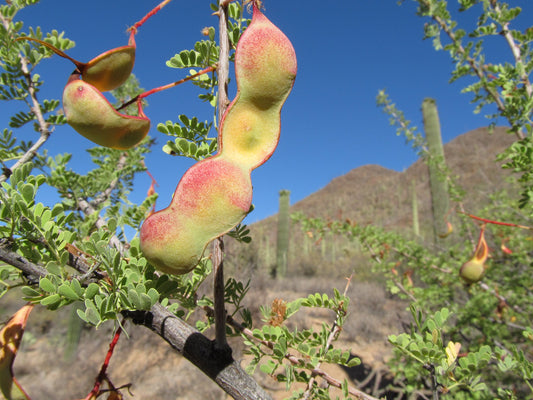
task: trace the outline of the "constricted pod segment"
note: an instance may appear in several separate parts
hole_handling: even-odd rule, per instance
[[[223,118],[219,143],[222,152],[225,156],[250,169],[255,169],[270,158],[278,144],[280,131],[280,111],[293,86],[297,70],[297,61],[293,46],[283,32],[267,19],[254,3],[252,22],[243,34],[238,43],[235,58],[235,72],[238,89],[237,95]]]
[[[215,238],[233,229],[243,218],[250,209],[252,197],[252,188],[249,173],[221,157],[213,157],[198,162],[185,173],[179,183],[170,206],[153,214],[143,222],[140,236],[144,255],[150,262],[160,270],[167,273],[182,274],[187,272],[197,265],[208,243]]]
[[[113,107],[97,88],[82,80],[76,75],[72,75],[63,92],[63,107],[68,124],[83,136],[99,145],[111,148],[123,150],[128,149],[136,145],[146,137],[150,128],[150,121],[144,114],[139,100],[139,116],[131,116],[119,113]]]
[[[190,168],[179,182],[171,203],[168,207],[149,216],[143,223],[140,233],[141,251],[153,266],[166,273],[179,274],[187,273],[198,264],[209,242],[233,229],[249,212],[252,199],[251,171],[265,162],[272,154],[279,140],[281,108],[292,88],[296,75],[297,66],[295,52],[288,38],[264,16],[254,2],[252,21],[241,37],[236,49],[235,62],[237,94],[222,119],[219,134],[219,153],[215,156],[201,161]]]

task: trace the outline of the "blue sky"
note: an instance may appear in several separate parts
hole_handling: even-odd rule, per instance
[[[376,105],[375,99],[379,89],[384,89],[413,124],[422,127],[420,107],[425,96],[437,99],[444,143],[467,131],[489,124],[483,113],[474,115],[470,95],[459,93],[466,82],[448,83],[453,64],[446,52],[434,50],[430,41],[422,40],[424,20],[415,15],[416,4],[410,0],[399,6],[396,0],[343,0],[327,2],[315,0],[300,1],[264,0],[264,14],[292,40],[298,58],[298,73],[295,85],[282,111],[281,140],[272,158],[252,173],[255,211],[244,222],[251,223],[277,212],[279,190],[291,190],[291,204],[324,187],[334,178],[362,165],[377,164],[401,172],[417,159],[403,137],[397,137],[386,116]],[[87,2],[67,0],[42,0],[40,4],[26,8],[18,16],[28,26],[41,26],[44,32],[57,29],[76,42],[76,47],[67,52],[79,61],[86,61],[111,48],[127,44],[127,29],[160,1],[98,0]],[[134,72],[146,90],[183,78],[186,71],[167,68],[165,62],[181,50],[193,48],[195,42],[202,39],[200,32],[203,27],[218,25],[217,17],[211,15],[210,1],[173,1],[141,27],[136,37],[137,55]],[[197,99],[193,85],[185,85],[148,97],[149,107],[144,110],[152,121],[151,135],[159,141],[145,162],[159,183],[157,209],[166,208],[180,178],[193,161],[166,155],[160,150],[167,138],[156,130],[157,123],[177,119],[178,114],[195,115],[202,120],[212,120],[212,109]],[[56,129],[46,146],[50,153],[72,152],[80,155],[72,167],[88,170],[86,148],[94,146],[66,125]],[[37,71],[46,80],[40,98],[59,98],[73,65],[58,56],[42,62]],[[501,37],[491,39],[490,49],[501,60],[511,56]],[[519,20],[527,23],[533,20],[533,6],[529,0],[516,0],[511,3],[524,8]],[[143,198],[150,184],[149,176],[143,175],[136,180],[135,201]],[[21,108],[9,103],[1,105],[0,124],[7,127],[7,116]],[[460,19],[473,25],[477,17],[474,9]],[[16,133],[27,140],[36,134],[28,129]]]

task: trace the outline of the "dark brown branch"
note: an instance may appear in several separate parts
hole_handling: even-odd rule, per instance
[[[39,278],[44,277],[48,274],[48,271],[43,267],[28,260],[19,254],[5,247],[0,247],[0,261],[10,265],[20,270],[32,281],[38,281]],[[91,282],[95,282],[103,278],[100,272],[95,270],[82,258],[74,255],[70,252],[68,265],[82,274],[81,276],[75,276],[73,277],[79,279],[81,283],[86,285]]]
[[[107,189],[94,198],[90,203],[91,206],[95,207],[109,199],[113,191],[117,186],[119,182],[119,178],[118,177],[111,181]],[[116,172],[119,172],[125,168],[127,161],[127,153],[122,153],[117,162],[115,169]]]
[[[215,342],[210,340],[198,331],[175,316],[159,304],[155,304],[150,311],[127,311],[123,313],[125,317],[129,318],[136,324],[145,326],[160,336],[222,388],[228,394],[237,400],[271,400],[270,395],[249,375],[240,367],[239,363],[232,358],[231,353],[215,346]]]
[[[0,261],[10,265],[22,271],[29,279],[34,280],[38,280],[39,277],[43,277],[47,275],[47,270],[41,266],[38,265],[31,262],[17,253],[12,251],[5,248],[0,247]]]
[[[171,313],[158,303],[149,311],[124,311],[123,315],[131,320],[136,324],[145,326],[160,336],[222,388],[227,393],[237,400],[271,400],[270,395],[249,375],[241,368],[238,362],[233,359],[229,348],[221,349],[212,341]],[[14,252],[0,246],[0,260],[19,269],[35,280],[48,274],[46,269],[31,262]],[[80,259],[76,257],[76,265],[86,271],[90,268]]]

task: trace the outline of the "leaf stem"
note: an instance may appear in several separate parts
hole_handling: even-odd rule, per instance
[[[165,0],[155,7],[149,12],[140,20],[133,25],[130,29],[132,33],[132,36],[136,34],[138,29],[139,28],[151,17],[154,15],[172,0]]]
[[[37,154],[37,152],[48,139],[52,132],[48,123],[46,122],[42,112],[41,107],[36,95],[35,87],[30,70],[29,70],[27,61],[20,53],[18,56],[21,64],[21,68],[28,85],[28,93],[31,100],[30,109],[37,121],[39,129],[40,135],[38,139],[14,165],[9,169],[3,172],[0,176],[0,183],[6,181],[12,172],[24,164],[32,160]],[[0,19],[5,29],[9,32],[10,30],[10,25],[8,21],[0,15]]]
[[[341,326],[339,323],[339,321],[346,312],[339,306],[336,312],[336,318],[330,330],[328,337],[324,346],[325,353],[326,355],[327,351],[338,336],[341,330]],[[312,394],[311,390],[316,380],[316,374],[313,372],[309,381],[308,382],[306,390],[304,393],[303,398],[305,400],[309,399]],[[346,296],[348,289],[350,285],[353,274],[347,279],[347,283],[345,287],[343,295]],[[321,363],[319,361],[315,367],[315,370],[319,370]]]

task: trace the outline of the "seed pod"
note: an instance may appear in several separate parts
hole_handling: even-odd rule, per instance
[[[115,89],[123,84],[131,74],[135,60],[135,54],[136,50],[134,41],[130,40],[130,44],[126,46],[119,47],[105,52],[89,61],[81,71],[82,79],[94,86],[99,90],[103,92]],[[133,41],[133,46],[131,43]]]
[[[252,197],[252,188],[249,173],[221,157],[216,156],[196,163],[183,176],[178,185],[171,202],[168,207],[149,216],[142,225],[140,234],[141,248],[145,257],[160,270],[167,273],[180,274],[187,273],[198,264],[208,243],[214,239],[228,232],[240,223],[250,209]]]
[[[236,49],[235,66],[237,81],[237,95],[222,118],[219,134],[219,152],[215,157],[201,161],[188,170],[180,181],[169,207],[151,215],[144,221],[140,231],[141,250],[152,265],[163,272],[177,274],[187,273],[197,265],[210,241],[228,232],[241,222],[250,209],[252,197],[251,171],[269,158],[277,145],[279,138],[281,108],[292,88],[296,74],[296,58],[294,50],[288,38],[263,15],[254,3],[252,22],[241,37]]]
[[[102,92],[115,89],[120,86],[127,80],[131,73],[134,65],[136,48],[133,33],[130,37],[128,46],[123,46],[109,50],[103,53],[86,63],[76,60],[54,46],[42,40],[28,37],[21,37],[16,40],[26,40],[36,42],[48,48],[58,55],[69,60],[75,64],[76,68],[76,73],[80,74],[82,79],[86,82],[92,85],[98,90]]]
[[[111,148],[124,150],[133,147],[145,138],[150,128],[150,121],[144,114],[139,100],[139,116],[131,116],[118,113],[97,88],[73,75],[65,87],[63,94],[63,107],[68,124],[83,136],[99,145]]]
[[[248,168],[253,169],[261,165],[271,157],[279,141],[281,109],[293,86],[297,70],[297,62],[294,49],[290,41],[281,30],[268,20],[254,3],[252,21],[241,37],[236,48],[235,63],[235,70],[238,92],[223,118],[219,138],[221,152],[230,159]]]
[[[472,259],[466,262],[461,266],[459,274],[462,279],[468,284],[472,284],[477,282],[481,280],[485,274],[487,268],[485,264],[488,257],[488,247],[484,235],[484,226],[481,230],[477,246],[476,247],[475,253]]]

